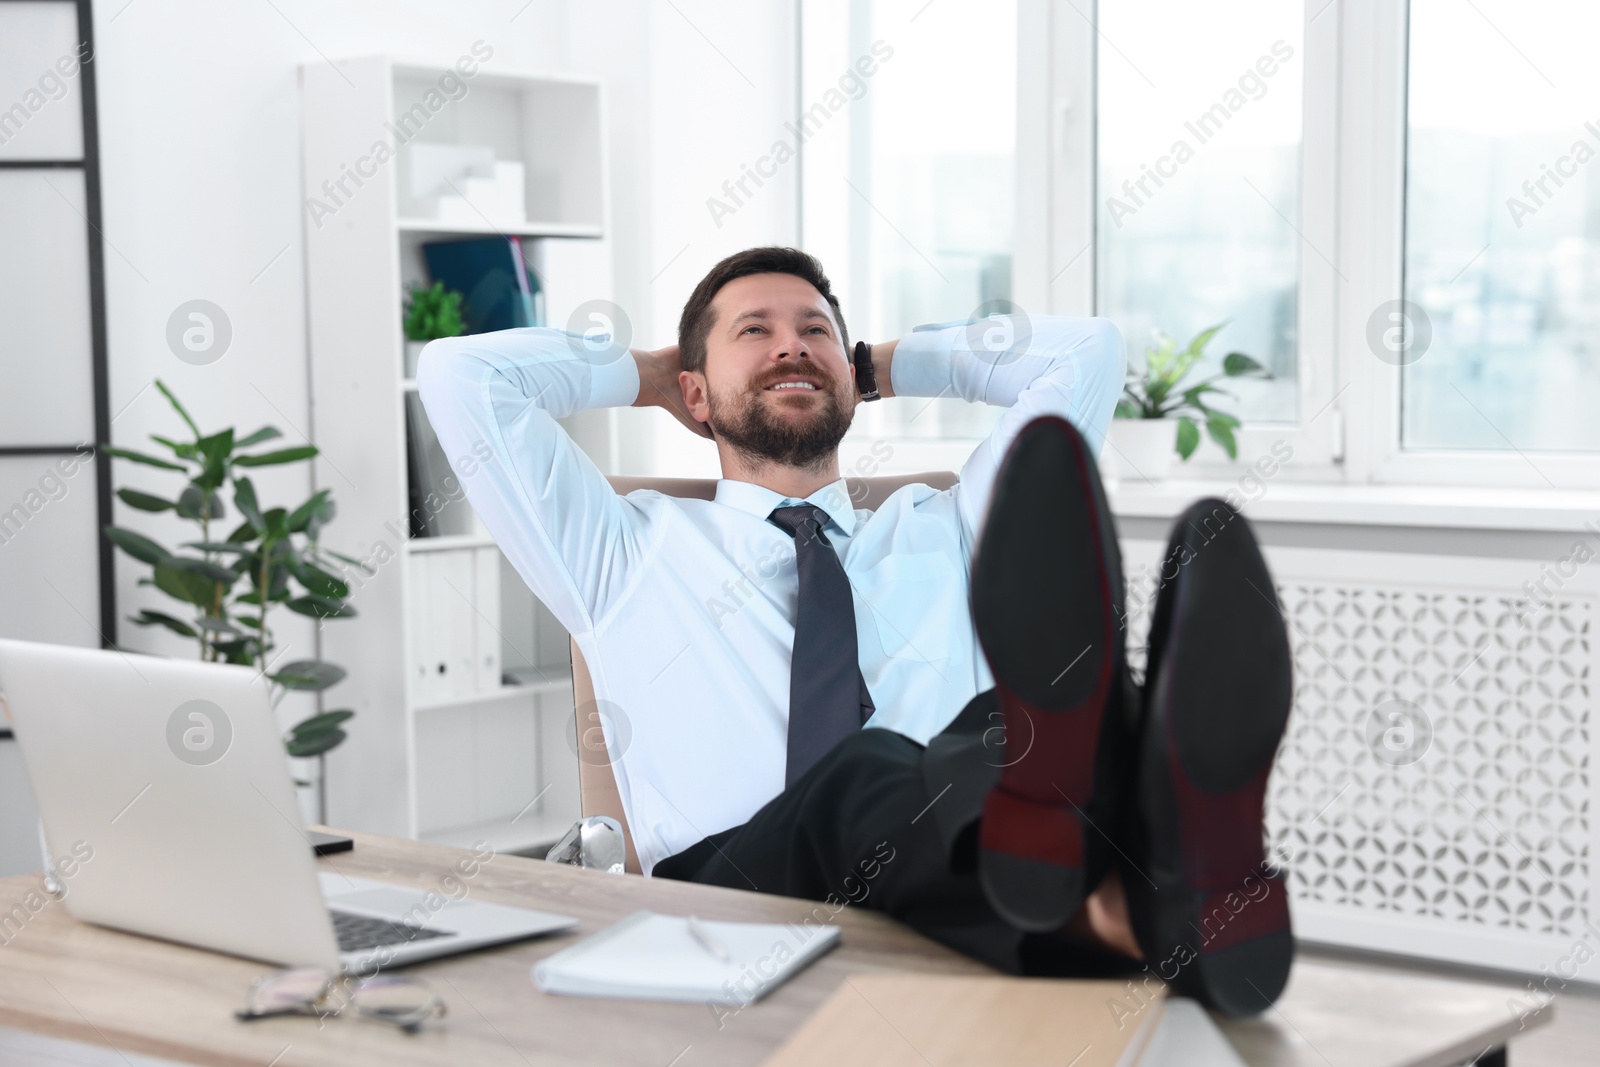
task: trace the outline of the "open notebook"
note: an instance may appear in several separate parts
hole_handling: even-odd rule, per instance
[[[838,943],[840,931],[831,926],[725,922],[687,919],[643,910],[539,962],[532,969],[533,983],[544,992],[573,995],[745,1005],[761,998]]]

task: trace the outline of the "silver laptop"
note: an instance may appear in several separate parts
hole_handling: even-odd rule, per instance
[[[45,841],[68,912],[80,920],[283,965],[344,966],[359,973],[572,928],[575,918],[472,900],[472,879],[452,862],[441,866],[430,893],[341,875],[338,856],[328,858],[320,875],[297,806],[290,773],[263,679],[249,668],[0,639],[0,709],[11,722],[37,802]]]

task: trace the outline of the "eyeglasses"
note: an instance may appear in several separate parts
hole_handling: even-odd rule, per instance
[[[291,1014],[326,1016],[339,1014],[348,1009],[357,1015],[390,1023],[415,1034],[429,1017],[446,1014],[446,1004],[432,987],[417,979],[403,976],[381,975],[365,979],[316,968],[291,968],[255,980],[249,990],[246,1006],[234,1012],[239,1020],[251,1020]]]

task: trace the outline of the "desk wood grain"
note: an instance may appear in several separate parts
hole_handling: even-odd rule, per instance
[[[411,1037],[365,1019],[292,1017],[242,1023],[232,1017],[252,979],[272,967],[75,922],[58,902],[43,906],[0,950],[0,1024],[129,1052],[230,1067],[347,1067],[366,1064],[542,1067],[546,1064],[623,1064],[656,1067],[757,1063],[778,1046],[851,973],[897,971],[983,975],[993,971],[878,914],[850,906],[829,919],[842,930],[841,945],[765,999],[721,1018],[708,1006],[558,997],[536,991],[529,974],[532,963],[644,906],[662,912],[749,921],[801,922],[820,907],[819,922],[830,910],[817,903],[751,892],[595,872],[498,854],[466,881],[470,898],[536,908],[579,918],[574,932],[416,965],[404,971],[433,983],[448,1003],[448,1015]],[[357,833],[355,850],[319,860],[323,869],[425,889],[437,889],[465,851]],[[0,880],[1,912],[41,885],[37,875]]]
[[[233,1067],[357,1067],[368,1064],[539,1067],[548,1064],[612,1064],[669,1067],[760,1063],[850,975],[879,972],[980,975],[994,972],[874,912],[848,907],[830,919],[842,929],[841,945],[760,1003],[720,1016],[707,1006],[557,997],[537,992],[528,974],[533,962],[639,909],[748,921],[801,921],[822,905],[751,892],[587,871],[497,854],[466,882],[470,897],[568,914],[581,920],[577,931],[406,968],[437,986],[450,1010],[414,1038],[360,1018],[285,1018],[243,1023],[232,1018],[251,980],[271,967],[78,923],[57,903],[48,903],[21,926],[0,925],[0,1026],[53,1035],[123,1056],[143,1054],[187,1063]],[[1513,990],[1303,957],[1281,1002],[1256,1020],[1224,1023],[1224,1031],[1251,1067],[1443,1067],[1465,1061],[1554,1015],[1551,1009],[1519,1021],[1504,1007]],[[357,833],[355,851],[321,859],[324,870],[436,890],[465,851]],[[0,880],[0,918],[41,883],[38,874]],[[0,1061],[8,1050],[0,1032]]]

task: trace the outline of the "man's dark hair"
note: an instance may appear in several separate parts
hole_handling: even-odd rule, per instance
[[[748,249],[724,258],[699,282],[683,310],[678,327],[681,369],[704,373],[707,353],[706,342],[714,323],[713,301],[718,292],[731,281],[750,275],[768,273],[788,274],[808,282],[824,297],[835,318],[847,359],[850,359],[850,342],[838,300],[833,295],[830,283],[818,259],[793,247],[768,246]]]

